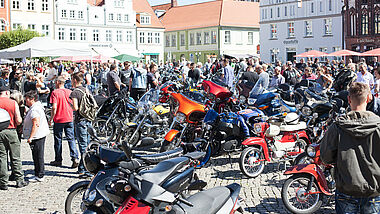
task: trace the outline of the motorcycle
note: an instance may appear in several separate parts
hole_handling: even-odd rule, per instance
[[[295,103],[289,102],[286,101],[282,99],[279,93],[272,92],[268,92],[256,96],[253,98],[248,98],[248,106],[252,106],[257,108],[264,112],[266,116],[275,116],[280,115],[284,112],[297,112],[297,109]]]
[[[334,194],[335,186],[335,182],[333,178],[334,169],[332,165],[325,165],[320,158],[320,145],[314,144],[307,147],[307,154],[309,158],[313,160],[313,162],[306,164],[302,164],[291,167],[286,170],[284,175],[293,175],[285,181],[281,193],[282,199],[285,206],[291,212],[299,214],[314,213],[321,207],[324,197],[328,197],[330,202]]]
[[[254,131],[259,137],[252,137],[245,140],[242,144],[245,148],[240,157],[239,164],[240,169],[243,173],[245,175],[252,178],[256,177],[261,174],[264,169],[266,163],[275,161],[282,162],[289,160],[293,160],[294,158],[305,150],[310,141],[305,131],[307,127],[306,122],[299,122],[297,113],[290,113],[279,123],[280,118],[273,116],[267,119],[268,122],[261,122],[254,124]]]

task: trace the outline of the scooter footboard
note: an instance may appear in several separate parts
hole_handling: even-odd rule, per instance
[[[296,165],[289,168],[284,172],[285,175],[302,174],[306,174],[310,175],[314,177],[317,184],[322,192],[327,195],[332,195],[332,194],[329,190],[328,186],[327,181],[323,172],[317,164],[299,164],[301,165]]]

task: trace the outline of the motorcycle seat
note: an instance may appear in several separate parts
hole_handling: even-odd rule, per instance
[[[294,125],[286,125],[284,124],[280,125],[280,131],[285,132],[290,132],[294,131],[303,130],[307,128],[307,126],[305,122],[299,122],[298,124]]]
[[[149,164],[155,164],[159,163],[164,160],[167,160],[182,155],[183,151],[183,150],[180,146],[179,148],[165,152],[156,154],[144,155],[135,155],[135,158],[139,159]]]
[[[207,209],[207,213],[217,213],[223,206],[230,197],[230,190],[226,187],[217,187],[208,190],[197,193],[193,195],[186,199],[186,200],[194,205],[192,207],[180,202],[172,208],[172,212],[168,213],[182,213],[195,214],[204,213]]]
[[[120,162],[126,159],[126,156],[124,152],[119,150],[114,149],[106,147],[100,147],[99,150],[99,157],[108,164],[111,164]]]
[[[153,183],[156,184],[161,185],[185,165],[189,163],[189,158],[183,157],[176,157],[178,158],[174,158],[167,160],[163,161],[157,164],[154,168],[149,170],[143,171],[140,174],[143,179]]]

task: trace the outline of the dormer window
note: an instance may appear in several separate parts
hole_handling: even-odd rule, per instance
[[[124,0],[114,0],[114,7],[124,7]]]
[[[141,16],[140,19],[140,24],[151,24],[151,17],[149,16]]]

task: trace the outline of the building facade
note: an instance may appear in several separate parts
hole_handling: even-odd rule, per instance
[[[11,20],[10,26],[12,30],[14,30],[20,27],[24,29],[28,29],[36,31],[45,36],[52,37],[54,33],[53,20],[54,22],[53,15],[54,0],[10,0]]]
[[[345,0],[345,11],[344,15],[345,19],[344,21],[345,25],[345,40],[347,49],[359,52],[363,52],[371,50],[376,48],[380,48],[380,0]]]
[[[294,55],[302,53],[311,50],[316,50],[329,53],[342,49],[343,37],[342,32],[342,12],[343,2],[339,0],[260,0],[260,59],[266,62],[285,61],[290,61],[294,59]]]
[[[258,21],[259,7],[258,3],[252,2],[217,0],[219,1],[208,2],[183,6],[173,6],[160,18],[165,27],[165,39],[164,43],[165,49],[165,60],[168,61],[186,59],[193,62],[205,62],[209,58],[216,58],[222,55],[238,56],[257,55],[259,40],[259,26]],[[192,13],[191,18],[188,15]]]
[[[0,0],[0,34],[11,30],[10,25],[10,9],[9,0]]]
[[[138,54],[136,43],[136,14],[133,10],[133,0],[57,0],[55,6],[55,12],[54,17],[55,29],[54,38],[59,41],[74,42],[78,44],[78,46],[89,47],[93,50],[94,54],[101,54],[112,57],[121,54],[127,54],[137,56]]]
[[[144,58],[148,62],[152,62],[159,63],[163,62],[164,58],[164,47],[163,43],[164,31],[164,27],[149,4],[147,0],[133,0],[133,8],[136,13],[137,43],[137,47],[139,54],[139,56]]]

